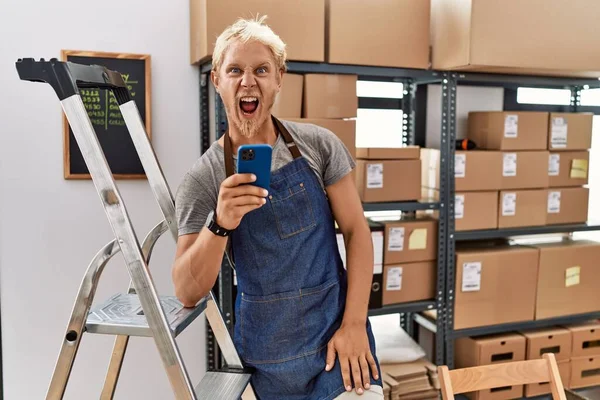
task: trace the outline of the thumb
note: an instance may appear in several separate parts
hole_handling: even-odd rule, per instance
[[[333,340],[331,340],[328,344],[327,348],[326,365],[326,371],[330,371],[332,369],[335,362],[335,356],[336,352]]]

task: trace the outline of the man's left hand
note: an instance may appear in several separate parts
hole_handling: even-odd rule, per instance
[[[328,344],[326,363],[326,371],[330,371],[334,366],[336,352],[339,359],[344,385],[347,391],[352,391],[352,380],[354,381],[355,389],[358,394],[362,394],[365,389],[370,389],[370,379],[369,366],[375,379],[378,379],[378,369],[371,352],[365,323],[347,324],[342,323],[341,327],[334,335]]]

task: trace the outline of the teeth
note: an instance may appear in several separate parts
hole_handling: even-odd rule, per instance
[[[240,99],[242,100],[240,101],[247,102],[254,102],[258,100],[256,97],[244,97]]]

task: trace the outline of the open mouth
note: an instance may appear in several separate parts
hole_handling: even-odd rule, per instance
[[[253,115],[256,110],[257,110],[259,103],[259,102],[258,98],[254,97],[242,97],[239,102],[239,106],[243,114],[248,116]]]

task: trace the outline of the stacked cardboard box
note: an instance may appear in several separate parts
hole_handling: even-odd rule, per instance
[[[597,261],[600,257],[600,243],[587,240],[570,240],[559,242],[534,244],[526,246],[503,243],[460,243],[456,249],[456,275],[454,328],[459,329],[515,322],[545,319],[594,312],[600,310],[600,294],[597,288],[595,272]]]
[[[357,148],[356,184],[362,202],[384,202],[417,200],[421,197],[420,182],[421,162],[419,158],[420,150],[416,145],[402,148]]]
[[[294,112],[283,114],[276,110],[277,102],[275,103],[273,115],[292,121],[317,125],[329,130],[339,137],[354,159],[356,156],[356,121],[358,106],[358,99],[356,91],[357,75],[323,74],[307,74],[303,76],[300,83],[294,82],[296,86],[291,89],[294,93],[289,93],[290,88],[283,85],[280,93],[281,97],[293,96],[294,102]],[[298,91],[300,84],[303,86]]]
[[[524,336],[514,333],[503,334],[475,337],[460,338],[455,341],[455,368],[463,368],[525,360],[526,345],[526,341]],[[465,393],[471,400],[499,400],[519,398],[523,396],[524,390],[523,385],[517,385]]]
[[[593,115],[589,113],[568,114],[564,113],[549,113],[549,128],[548,147],[550,154],[548,173],[550,179],[549,184],[546,224],[582,223],[586,221],[588,215],[589,189],[583,186],[588,183],[589,150],[591,146],[591,142]]]
[[[386,305],[431,299],[435,299],[436,281],[437,275],[436,271],[438,224],[437,220],[428,217],[422,218],[409,217],[396,221],[389,221],[384,223],[383,284],[382,305]]]
[[[537,112],[470,112],[468,122],[468,138],[476,144],[478,150],[455,151],[455,209],[456,231],[468,230],[539,226],[550,224],[579,223],[587,221],[588,199],[587,178],[589,150],[591,142],[592,115],[583,113],[572,114]],[[421,155],[423,196],[439,198],[439,150],[423,149]]]
[[[587,323],[565,326],[571,332],[572,338],[572,344],[570,364],[571,365],[570,378],[570,388],[575,389],[585,387],[600,385],[600,320],[595,320]]]
[[[382,364],[381,367],[384,386],[384,398],[391,400],[421,400],[438,399],[440,386],[437,374],[437,367],[425,359],[420,359],[413,362],[394,364]]]

